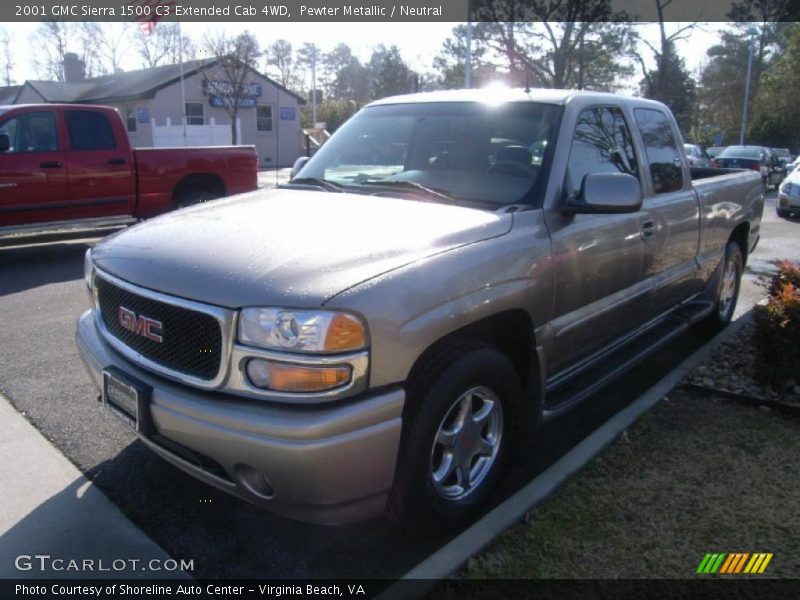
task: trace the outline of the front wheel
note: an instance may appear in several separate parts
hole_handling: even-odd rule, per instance
[[[389,514],[395,520],[411,528],[427,527],[446,528],[458,525],[474,517],[491,494],[506,462],[515,410],[520,397],[520,382],[513,365],[505,355],[491,346],[465,341],[443,352],[408,383],[408,406],[394,486],[389,501]]]
[[[729,324],[732,319],[738,299],[743,271],[743,256],[739,244],[734,241],[729,241],[726,247],[722,275],[718,287],[713,312],[702,322],[702,328],[708,333],[713,335]]]

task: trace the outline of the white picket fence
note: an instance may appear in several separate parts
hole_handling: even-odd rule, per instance
[[[185,136],[183,124],[173,124],[170,118],[166,118],[166,124],[158,125],[155,118],[151,120],[153,147],[208,146],[230,145],[232,141],[230,124],[217,124],[212,116],[207,125],[185,125]],[[242,144],[241,129],[241,120],[237,119],[236,127],[237,133],[237,143]]]

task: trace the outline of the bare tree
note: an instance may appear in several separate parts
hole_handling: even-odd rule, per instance
[[[136,49],[146,68],[153,68],[161,65],[174,64],[193,59],[197,53],[196,46],[190,38],[182,34],[178,23],[172,23],[160,22],[149,31],[137,26],[134,41]]]
[[[206,69],[204,73],[210,87],[231,119],[232,144],[237,144],[236,120],[240,109],[251,96],[248,92],[248,87],[255,83],[255,69],[262,54],[256,39],[248,30],[234,37],[229,37],[223,33],[205,38],[207,49],[216,62],[214,66]],[[221,73],[223,80],[217,79]]]
[[[79,55],[84,64],[85,72],[85,76],[89,78],[109,73],[107,66],[103,63],[100,49],[104,36],[99,24],[94,22],[82,22],[73,27],[70,37],[76,38],[80,47]]]
[[[126,55],[128,48],[128,35],[130,27],[129,23],[121,22],[123,23],[106,23],[97,31],[97,48],[101,66],[99,71],[109,73],[115,73],[122,70],[122,59]]]
[[[2,79],[7,87],[13,85],[14,81],[12,74],[14,67],[14,62],[10,47],[11,45],[11,38],[7,30],[3,29],[0,29],[0,68]]]
[[[69,34],[69,29],[67,23],[59,21],[46,21],[40,25],[30,37],[30,41],[33,51],[32,63],[38,76],[47,79],[59,81],[64,81],[63,61],[67,50]]]
[[[282,39],[276,41],[265,50],[265,61],[267,73],[271,75],[276,74],[275,79],[281,83],[284,87],[291,88],[295,87],[298,79],[297,74],[298,64],[294,57],[291,43]]]

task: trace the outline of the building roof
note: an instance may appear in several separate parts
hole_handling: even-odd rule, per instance
[[[29,86],[37,92],[48,102],[77,103],[95,103],[153,98],[160,89],[179,82],[181,77],[181,64],[174,64],[139,70],[122,72],[93,78],[80,82],[67,82],[32,80],[26,81],[25,85]],[[211,67],[217,62],[215,58],[183,62],[183,77],[192,76],[202,69]],[[305,104],[305,99],[260,73],[255,73],[280,89],[297,99],[298,103]],[[18,97],[19,91],[23,86],[14,86],[18,88],[17,93],[12,99]]]
[[[15,98],[17,94],[22,87],[21,85],[14,85],[12,86],[8,86],[0,87],[0,105],[12,104]]]

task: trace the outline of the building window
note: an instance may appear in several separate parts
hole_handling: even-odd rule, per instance
[[[205,125],[204,112],[204,107],[202,103],[196,102],[187,102],[185,105],[185,112],[188,125]]]
[[[130,133],[133,133],[137,131],[137,122],[135,110],[133,106],[125,103],[124,108],[127,131]]]
[[[273,130],[272,106],[268,105],[261,105],[256,108],[257,131],[261,131],[268,132]]]

